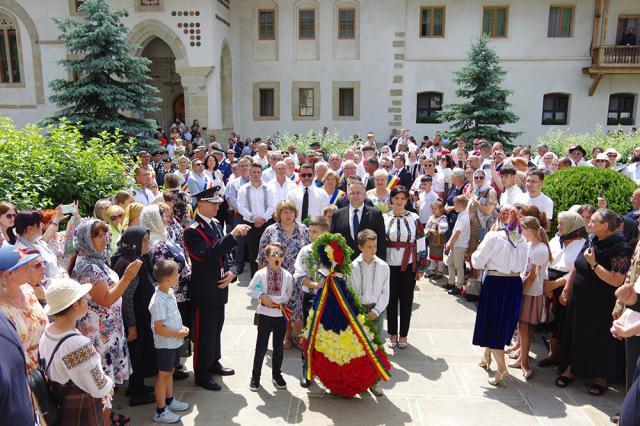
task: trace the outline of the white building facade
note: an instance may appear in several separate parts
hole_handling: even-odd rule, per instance
[[[630,34],[640,25],[640,3],[636,0],[503,0],[182,0],[107,0],[115,8],[124,8],[130,13],[122,20],[130,29],[129,40],[140,47],[135,53],[152,59],[151,74],[163,100],[154,118],[165,128],[177,115],[189,124],[195,119],[220,137],[234,129],[244,136],[267,136],[277,132],[304,132],[326,126],[343,134],[372,131],[382,140],[395,128],[408,128],[417,138],[446,128],[446,124],[434,123],[434,116],[443,104],[457,102],[452,73],[464,65],[470,42],[485,31],[508,73],[503,84],[514,92],[508,99],[521,121],[505,128],[522,131],[521,144],[536,144],[537,137],[556,127],[589,132],[598,124],[629,129],[636,125],[640,82],[640,47]],[[19,126],[54,113],[57,107],[49,102],[51,79],[73,78],[56,62],[67,55],[51,17],[83,17],[76,10],[82,0],[0,0],[0,114],[11,117]]]

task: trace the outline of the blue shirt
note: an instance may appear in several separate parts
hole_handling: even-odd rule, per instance
[[[183,342],[180,338],[159,335],[155,332],[154,325],[156,321],[162,320],[164,327],[177,331],[181,329],[183,325],[180,313],[177,304],[173,289],[169,289],[167,294],[163,292],[158,287],[151,299],[149,306],[149,310],[151,314],[151,328],[153,332],[154,342],[155,349],[176,349],[182,346]]]

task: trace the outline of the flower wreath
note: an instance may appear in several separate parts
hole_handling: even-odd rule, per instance
[[[366,311],[356,295],[347,285],[345,279],[351,272],[350,260],[353,251],[347,244],[343,236],[339,234],[323,234],[313,244],[309,261],[309,274],[320,271],[326,278],[324,287],[314,298],[304,333],[303,347],[306,358],[305,376],[310,380],[315,376],[332,392],[340,396],[351,397],[368,389],[379,379],[388,380],[390,367],[380,337],[374,324],[366,315]]]

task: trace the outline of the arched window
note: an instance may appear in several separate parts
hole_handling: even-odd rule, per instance
[[[20,68],[17,24],[9,17],[0,13],[0,83],[11,84],[21,82],[21,72]]]
[[[443,94],[439,92],[422,92],[417,94],[417,108],[416,123],[438,123],[437,113],[442,110],[442,106]]]

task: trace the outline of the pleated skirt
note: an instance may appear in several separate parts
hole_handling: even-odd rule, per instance
[[[523,283],[520,277],[511,277],[491,276],[487,275],[483,281],[480,293],[472,344],[483,347],[502,350],[509,343],[516,328],[520,313],[522,303]]]

